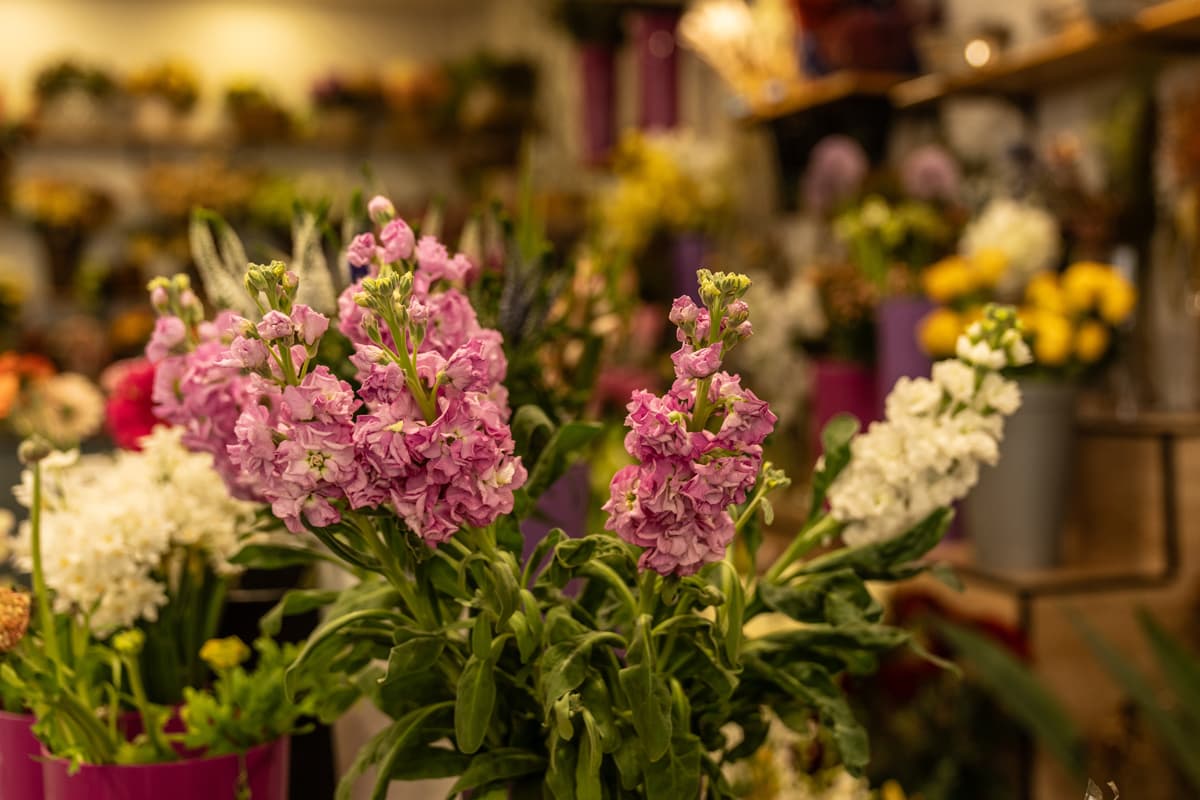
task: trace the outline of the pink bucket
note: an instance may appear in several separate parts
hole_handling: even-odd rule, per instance
[[[822,452],[820,435],[826,424],[839,413],[848,413],[856,417],[864,428],[876,418],[877,400],[874,371],[869,367],[851,362],[821,359],[814,362],[813,396],[812,400],[810,440],[814,455]]]
[[[40,759],[41,746],[31,730],[35,720],[32,715],[0,712],[0,796],[14,800],[40,800],[43,796],[42,764],[36,759]]]
[[[252,800],[287,800],[289,784],[290,738],[284,738],[252,748],[244,754],[192,759],[162,764],[138,765],[84,765],[73,775],[69,775],[69,764],[66,760],[47,757],[42,764],[45,800],[209,800],[236,800],[243,758]]]

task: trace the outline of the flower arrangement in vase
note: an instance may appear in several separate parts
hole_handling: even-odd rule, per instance
[[[312,690],[300,704],[281,703],[284,676],[300,648],[279,646],[266,637],[256,643],[257,663],[251,673],[239,666],[251,653],[240,640],[214,640],[229,581],[240,569],[236,560],[252,533],[273,527],[254,504],[231,497],[206,454],[185,450],[180,429],[159,427],[141,442],[142,450],[79,459],[77,453],[54,452],[42,440],[27,439],[20,448],[27,469],[17,494],[31,511],[13,547],[13,559],[32,579],[33,623],[27,635],[6,637],[0,685],[37,719],[32,724],[46,759],[30,763],[27,752],[3,754],[16,772],[39,771],[48,799],[150,798],[189,790],[189,780],[213,797],[233,797],[241,784],[253,789],[255,799],[280,800],[286,796],[287,737],[333,704],[335,716],[358,693],[320,675],[302,679]]]
[[[971,488],[980,464],[995,462],[1004,416],[1016,409],[1020,393],[996,371],[1029,358],[1014,312],[997,307],[963,336],[958,353],[929,379],[901,381],[888,402],[887,419],[859,437],[855,421],[842,417],[828,428],[807,523],[763,576],[739,574],[734,551],[754,554],[760,541],[758,516],[772,517],[768,493],[789,480],[762,459],[762,442],[776,422],[768,407],[721,364],[752,332],[745,276],[700,271],[700,304],[681,296],[669,313],[681,347],[672,357],[677,380],[665,394],[636,391],[628,406],[626,449],[634,461],[612,477],[604,532],[572,540],[553,530],[525,558],[519,522],[598,427],[578,420],[555,424],[535,406],[509,410],[504,343],[498,331],[483,327],[463,288],[474,278],[472,262],[398,220],[391,202],[377,197],[368,206],[376,229],[353,238],[345,254],[357,280],[341,294],[337,323],[297,299],[304,286],[282,263],[249,266],[244,283],[254,308],[250,319],[222,314],[213,326],[179,282],[157,284],[160,414],[186,425],[190,442],[228,454],[216,463],[232,492],[262,499],[293,532],[311,531],[360,581],[342,592],[297,591],[282,600],[274,615],[331,604],[326,620],[305,645],[288,673],[336,675],[361,687],[392,721],[358,755],[339,797],[369,768],[377,767],[376,796],[393,781],[456,776],[453,792],[488,797],[732,797],[723,769],[755,753],[769,734],[768,706],[793,724],[823,726],[842,765],[857,774],[867,760],[866,740],[835,680],[842,671],[870,670],[878,654],[911,641],[905,632],[885,625],[864,581],[899,579],[920,570],[917,560],[938,542],[951,514],[944,508]],[[353,343],[353,356],[328,359],[322,340],[340,333]],[[784,620],[778,630],[757,636],[750,622],[760,619]],[[205,396],[197,403],[181,375],[204,380]],[[290,697],[304,698],[303,686],[289,684]]]
[[[1000,568],[1029,569],[1055,565],[1071,471],[1071,448],[1077,384],[1113,351],[1116,331],[1133,313],[1137,298],[1135,288],[1116,268],[1092,262],[1077,262],[1060,274],[1049,271],[1036,272],[1023,286],[1023,302],[1019,312],[1034,361],[1013,375],[1019,378],[1028,402],[1012,423],[1008,458],[989,474],[967,504],[967,520],[981,562]],[[939,305],[920,324],[919,338],[933,357],[945,356],[962,329],[977,319],[985,303],[1002,293],[1012,294],[1007,258],[999,250],[981,250],[972,257],[956,256],[933,265],[924,274],[925,290]],[[998,513],[1000,508],[1019,507],[1019,512]]]

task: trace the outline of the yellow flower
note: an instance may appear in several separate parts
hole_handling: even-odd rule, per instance
[[[1135,288],[1122,276],[1117,271],[1113,270],[1100,290],[1099,311],[1102,318],[1110,324],[1116,325],[1126,320],[1132,312],[1136,304],[1137,296]]]
[[[201,647],[199,656],[216,672],[233,668],[244,662],[250,655],[250,649],[238,637],[227,637],[222,639],[210,639]]]
[[[1061,283],[1066,304],[1072,312],[1087,312],[1095,307],[1105,286],[1114,270],[1110,267],[1096,262],[1077,262],[1069,267],[1063,275]]]
[[[997,248],[986,247],[978,250],[972,254],[971,263],[977,286],[981,288],[990,288],[996,286],[1007,271],[1008,265],[1008,257],[1003,251]]]
[[[937,304],[948,304],[969,292],[973,287],[970,267],[964,258],[954,256],[933,264],[924,271],[921,278],[924,293]]]
[[[119,654],[129,656],[136,656],[141,653],[145,640],[145,635],[141,630],[135,629],[129,629],[116,634],[111,641],[112,646]]]
[[[1026,286],[1025,295],[1026,302],[1032,307],[1057,314],[1064,314],[1066,310],[1066,299],[1058,278],[1053,272],[1043,271],[1034,275]]]
[[[1076,332],[1074,350],[1079,360],[1086,364],[1090,364],[1100,360],[1106,354],[1111,339],[1111,335],[1107,326],[1099,322],[1089,320],[1082,323]]]
[[[1071,355],[1073,342],[1072,327],[1067,318],[1061,315],[1043,312],[1038,315],[1032,327],[1035,332],[1034,345],[1033,349],[1036,360],[1043,365],[1052,367],[1064,365]]]
[[[919,324],[918,339],[923,349],[932,358],[948,357],[954,355],[957,339],[965,327],[962,317],[950,309],[938,308],[929,313]]]
[[[889,780],[881,787],[880,800],[906,800],[906,795],[901,785],[896,780]]]

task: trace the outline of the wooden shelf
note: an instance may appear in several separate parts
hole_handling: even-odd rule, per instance
[[[931,103],[948,96],[971,93],[1016,95],[1031,94],[1076,80],[1114,73],[1134,65],[1150,53],[1200,44],[1200,0],[1170,0],[1143,10],[1130,22],[1107,28],[1082,23],[1034,45],[1001,57],[996,62],[975,70],[922,76],[896,85],[889,93],[897,108],[913,108]]]
[[[889,91],[911,76],[896,73],[864,71],[842,71],[797,83],[784,89],[778,97],[751,104],[745,115],[747,119],[755,121],[766,121],[789,115],[818,109],[840,101],[855,97],[883,98],[888,96]]]

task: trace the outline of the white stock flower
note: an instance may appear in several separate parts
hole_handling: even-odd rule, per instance
[[[189,452],[181,445],[179,429],[160,427],[143,440],[143,452],[122,451],[110,456],[53,455],[43,461],[42,551],[47,585],[54,591],[56,612],[81,614],[99,636],[143,620],[153,621],[168,598],[171,571],[166,563],[172,553],[189,547],[203,556],[218,573],[234,570],[227,561],[240,546],[241,536],[253,524],[256,505],[231,498],[207,455]],[[18,567],[31,570],[30,530],[26,521],[14,546]],[[27,507],[31,500],[31,474],[27,471],[16,494]]]
[[[851,460],[831,486],[828,496],[832,517],[846,525],[841,536],[850,547],[897,537],[936,511],[962,498],[978,480],[980,464],[994,464],[998,458],[1004,416],[1015,412],[1021,401],[1017,385],[994,371],[1014,363],[1011,349],[998,349],[1005,336],[1000,327],[1016,324],[1012,316],[973,328],[958,341],[960,359],[936,363],[931,379],[900,379],[886,401],[886,421],[876,422],[851,442]]]

